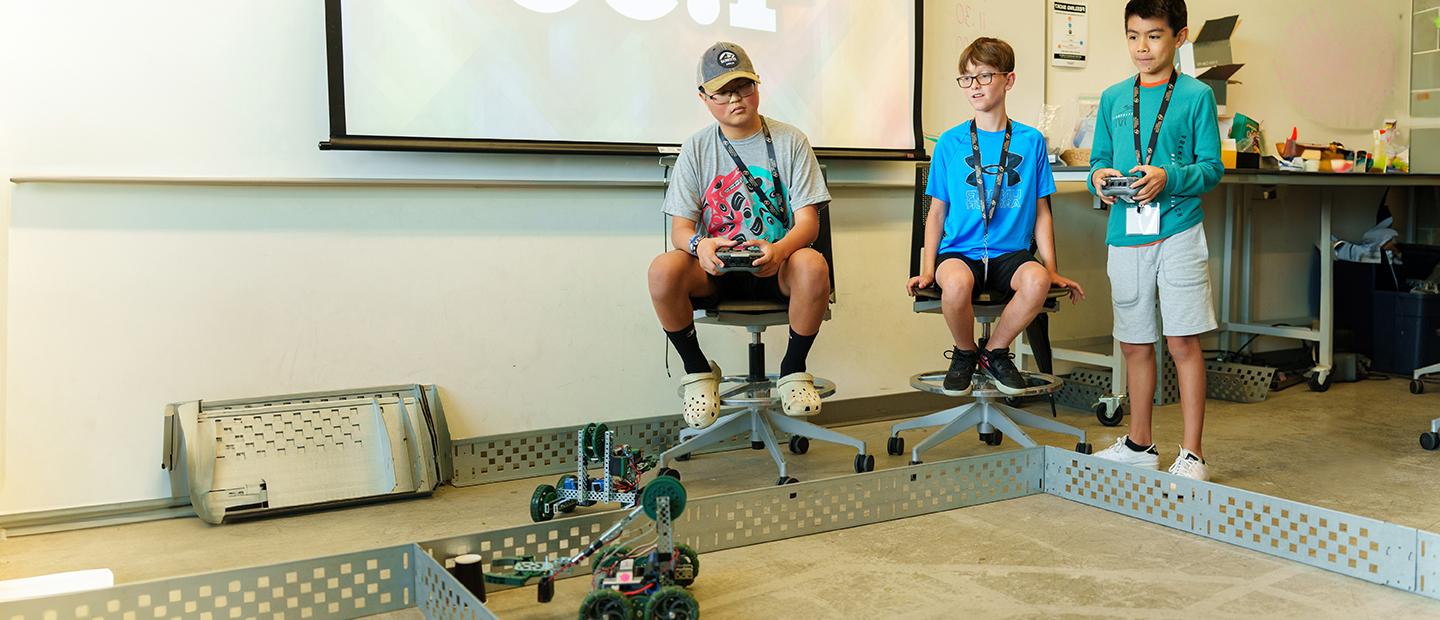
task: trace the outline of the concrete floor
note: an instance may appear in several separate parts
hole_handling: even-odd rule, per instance
[[[695,590],[707,618],[754,617],[782,612],[788,617],[856,617],[874,611],[918,617],[952,616],[962,611],[987,617],[1128,616],[1176,611],[1185,615],[1438,616],[1440,602],[1347,578],[1050,497],[1040,496],[707,555]],[[1404,380],[1338,385],[1323,395],[1295,387],[1254,405],[1210,402],[1205,447],[1218,483],[1440,532],[1440,505],[1426,493],[1440,463],[1440,453],[1421,451],[1416,438],[1440,412],[1440,394],[1410,395]],[[111,567],[121,583],[299,559],[438,538],[527,523],[532,479],[464,488],[442,488],[432,498],[220,526],[189,518],[0,540],[0,579],[95,567]],[[690,495],[701,496],[771,484],[776,471],[764,452],[739,451],[698,457],[680,466]],[[584,580],[565,580],[551,605],[536,606],[530,590],[495,594],[493,607],[507,617],[572,617],[585,587]],[[803,481],[848,474],[853,452],[814,442],[808,455],[791,458],[791,474]],[[903,466],[908,458],[883,454],[889,423],[871,423],[845,430],[868,441],[878,468]],[[1179,433],[1178,407],[1159,408],[1156,432],[1164,466],[1173,458]],[[970,432],[926,453],[926,462],[1004,450],[983,445]],[[1125,431],[1100,426],[1091,415],[1061,408],[1059,419],[1087,430],[1097,450]],[[1064,436],[1035,433],[1040,442],[1069,448],[1075,443]],[[906,441],[912,446],[924,432],[911,432]]]

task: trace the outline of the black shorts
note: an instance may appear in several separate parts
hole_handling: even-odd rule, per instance
[[[999,297],[1002,301],[1007,301],[1015,294],[1011,284],[1014,275],[1026,263],[1039,262],[1029,250],[1021,250],[992,257],[989,262],[988,277],[986,277],[984,263],[980,260],[969,258],[960,253],[944,253],[937,257],[937,268],[947,260],[954,259],[962,260],[970,268],[976,284],[973,292],[974,296],[986,292]]]
[[[692,302],[696,308],[715,308],[720,301],[771,301],[781,303],[788,303],[788,298],[781,293],[778,274],[770,277],[759,277],[747,272],[731,272],[716,276],[707,274],[716,289],[714,293],[702,298],[692,298]]]

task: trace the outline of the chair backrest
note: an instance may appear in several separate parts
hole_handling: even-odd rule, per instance
[[[910,276],[914,277],[920,275],[921,257],[925,239],[925,225],[931,203],[931,197],[926,193],[929,171],[929,162],[921,162],[916,165],[916,179],[912,227],[912,239],[910,251]]]
[[[833,254],[830,206],[818,210],[819,228],[816,240],[810,245],[825,258],[828,266],[830,286],[830,303],[834,304],[836,300],[835,287],[835,266]]]

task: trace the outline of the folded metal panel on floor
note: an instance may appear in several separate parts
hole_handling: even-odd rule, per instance
[[[450,442],[435,386],[410,385],[220,401],[192,401],[167,405],[163,465],[170,470],[176,494],[189,496],[198,516],[213,524],[238,516],[255,516],[377,499],[426,495],[450,476]]]

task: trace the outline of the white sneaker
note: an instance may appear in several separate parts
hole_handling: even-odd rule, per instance
[[[710,361],[710,372],[685,374],[681,379],[681,392],[683,404],[683,418],[691,428],[702,429],[711,425],[718,417],[721,405],[718,393],[718,388],[722,375],[717,363]]]
[[[1139,468],[1158,470],[1158,453],[1153,443],[1147,450],[1138,452],[1133,450],[1126,445],[1127,436],[1122,436],[1111,446],[1094,454],[1095,457]]]
[[[1201,481],[1208,481],[1210,476],[1207,464],[1192,452],[1182,447],[1174,462],[1168,469],[1168,473],[1183,477]]]

